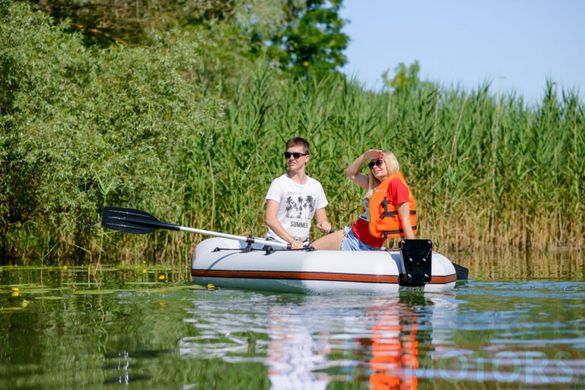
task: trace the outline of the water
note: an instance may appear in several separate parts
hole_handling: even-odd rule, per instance
[[[352,295],[319,296],[199,289],[182,280],[186,276],[163,270],[47,269],[0,268],[0,388],[96,388],[120,385],[138,388],[273,388],[277,389],[416,388],[583,388],[585,384],[585,283],[576,272],[582,272],[582,262],[569,266],[574,279],[493,280],[489,265],[481,264],[485,276],[458,286],[454,292],[440,294],[406,293],[388,297]]]

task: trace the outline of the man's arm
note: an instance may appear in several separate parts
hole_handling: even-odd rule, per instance
[[[316,210],[315,215],[317,223],[317,227],[321,232],[326,233],[330,233],[331,229],[331,225],[328,221],[326,213],[325,208],[321,208]]]
[[[276,234],[282,239],[286,241],[291,244],[292,249],[300,249],[304,246],[302,242],[294,239],[282,225],[279,221],[277,217],[279,205],[279,202],[271,199],[266,200],[265,222],[268,227]]]

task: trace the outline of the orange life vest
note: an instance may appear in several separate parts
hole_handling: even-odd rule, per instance
[[[399,217],[397,208],[387,200],[387,193],[388,187],[391,181],[397,178],[408,188],[409,193],[410,222],[413,232],[416,233],[417,227],[416,205],[415,200],[402,174],[396,173],[385,180],[375,189],[369,201],[369,231],[372,236],[382,238],[391,238],[404,236],[404,232],[402,228],[402,224]]]

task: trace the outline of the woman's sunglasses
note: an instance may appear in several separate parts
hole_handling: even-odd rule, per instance
[[[304,156],[308,155],[308,153],[292,152],[284,152],[284,156],[287,160],[288,159],[292,156],[294,159],[298,159],[302,156]]]
[[[371,169],[375,166],[381,167],[384,163],[385,162],[381,159],[377,159],[379,160],[371,161],[368,164],[369,169]]]

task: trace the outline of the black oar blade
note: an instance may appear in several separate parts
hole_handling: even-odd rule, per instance
[[[163,227],[164,224],[151,215],[143,211],[134,209],[114,207],[105,207],[102,214],[102,227],[132,234],[142,234],[149,233]]]
[[[147,227],[135,225],[128,224],[124,222],[112,220],[102,220],[102,227],[106,228],[132,234],[142,234],[149,233],[158,229],[151,227]]]
[[[469,269],[460,265],[453,263],[453,264],[455,268],[457,279],[457,281],[467,281],[468,279],[468,277]]]

